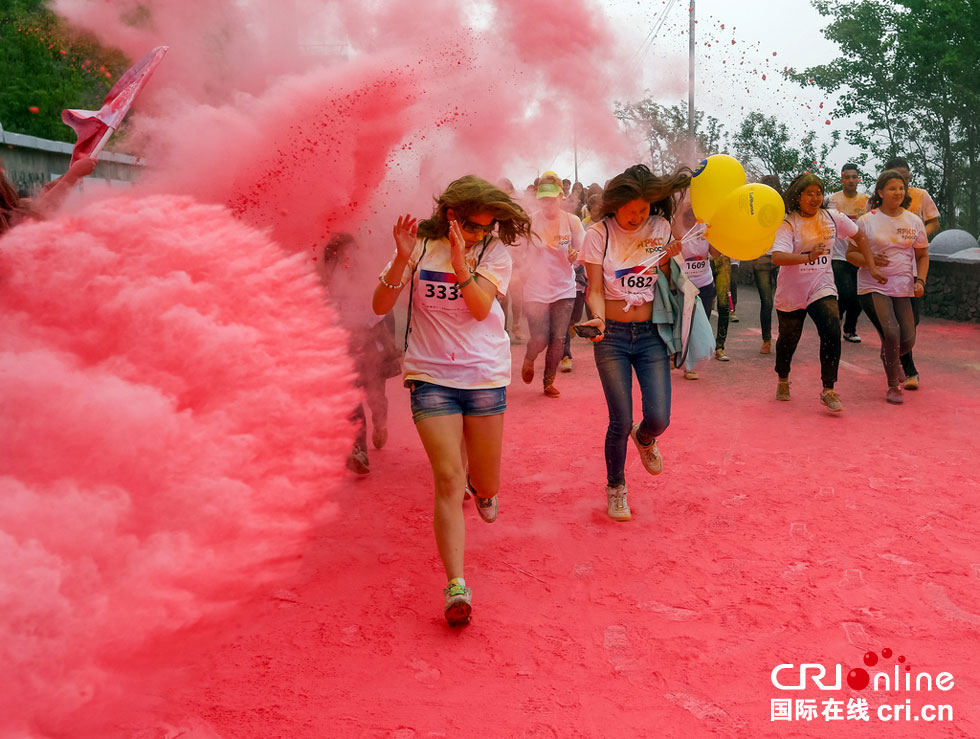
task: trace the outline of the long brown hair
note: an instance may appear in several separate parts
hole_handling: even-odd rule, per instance
[[[670,175],[655,176],[646,165],[640,164],[630,167],[610,180],[602,194],[602,216],[605,217],[613,214],[632,200],[642,199],[651,204],[650,215],[659,215],[669,221],[673,214],[674,206],[672,195],[690,186],[692,171],[686,167],[680,168]]]
[[[880,208],[882,201],[880,192],[890,180],[897,179],[902,181],[905,189],[905,196],[902,203],[902,208],[908,208],[911,202],[908,183],[905,179],[898,171],[891,169],[887,169],[880,174],[875,185],[874,192],[869,199],[869,206],[873,209]]]
[[[497,222],[497,236],[505,244],[512,245],[521,237],[528,237],[531,233],[531,223],[529,215],[501,189],[478,177],[467,175],[452,182],[436,200],[436,206],[431,216],[419,224],[418,235],[424,238],[436,239],[447,238],[449,231],[448,209],[452,209],[458,221],[478,213],[490,213]]]

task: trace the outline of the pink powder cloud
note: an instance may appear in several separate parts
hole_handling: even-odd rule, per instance
[[[215,206],[197,205],[188,198],[117,199],[91,206],[77,216],[15,228],[0,243],[0,378],[3,431],[0,435],[0,557],[5,564],[0,582],[0,688],[7,704],[0,714],[0,732],[56,730],[74,710],[112,690],[113,667],[152,636],[193,623],[292,571],[317,518],[330,514],[331,481],[339,478],[353,436],[346,417],[355,401],[344,338],[308,265]],[[114,711],[138,710],[140,700],[131,696]]]

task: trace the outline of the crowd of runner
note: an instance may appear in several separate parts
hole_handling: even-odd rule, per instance
[[[572,333],[589,338],[609,417],[604,440],[607,514],[616,521],[631,520],[624,463],[631,440],[647,473],[659,475],[665,466],[657,441],[670,425],[672,368],[697,381],[696,361],[706,357],[728,363],[725,345],[729,326],[736,318],[738,262],[717,251],[697,229],[688,191],[693,173],[685,168],[660,176],[637,164],[600,185],[581,186],[547,171],[518,196],[508,180],[496,185],[470,175],[448,185],[427,219],[400,215],[391,230],[395,247],[369,301],[359,279],[337,278],[339,266],[348,267],[357,245],[349,234],[337,234],[325,245],[319,265],[328,296],[348,330],[358,383],[372,418],[372,445],[380,450],[388,440],[385,380],[399,374],[409,390],[413,420],[433,472],[435,541],[446,572],[445,617],[452,626],[469,623],[473,595],[464,578],[465,500],[472,498],[482,520],[497,520],[506,389],[511,381],[512,350],[521,358],[520,380],[531,385],[540,369],[543,395],[559,400],[558,375],[573,372]],[[826,183],[813,174],[799,175],[782,192],[786,215],[770,247],[749,265],[760,296],[761,355],[772,353],[772,310],[776,311],[778,332],[775,344],[776,400],[789,402],[792,360],[808,316],[819,334],[820,402],[830,414],[844,409],[836,387],[842,341],[860,343],[856,321],[863,310],[879,336],[888,404],[903,404],[903,390],[918,390],[921,381],[912,354],[929,268],[928,239],[939,230],[938,209],[927,192],[911,186],[908,162],[895,158],[887,163],[868,195],[857,193],[858,168],[849,162],[841,170],[841,190],[828,196]],[[95,162],[83,158],[33,202],[20,198],[0,169],[0,235],[22,220],[49,213],[79,179],[91,173]],[[346,464],[354,473],[368,474],[367,413],[363,404],[351,412],[358,433]],[[396,342],[392,309],[407,292],[405,340]],[[640,419],[634,422],[633,377],[641,390]],[[779,190],[779,179],[767,176],[762,183]],[[714,309],[718,317],[714,333],[708,320]]]
[[[921,379],[912,359],[919,305],[928,280],[928,238],[938,230],[938,209],[925,191],[911,187],[907,161],[889,160],[868,196],[857,192],[857,166],[842,167],[841,190],[829,196],[825,182],[811,173],[798,176],[782,192],[787,214],[767,252],[744,266],[716,250],[696,229],[689,196],[690,169],[659,176],[640,164],[588,189],[548,171],[518,195],[508,180],[495,185],[470,175],[450,184],[427,220],[404,215],[393,226],[395,253],[381,272],[372,298],[375,324],[407,292],[403,379],[410,392],[413,419],[434,474],[436,543],[446,572],[445,617],[452,626],[469,623],[473,594],[463,575],[464,501],[470,499],[485,522],[497,520],[503,421],[513,351],[520,360],[520,379],[530,385],[539,374],[544,396],[559,400],[558,376],[573,371],[572,334],[589,338],[609,417],[604,442],[607,514],[616,521],[631,520],[624,463],[631,440],[647,473],[658,475],[665,465],[656,441],[670,424],[671,369],[681,370],[685,379],[698,380],[695,364],[701,357],[730,362],[725,347],[729,324],[737,321],[737,269],[751,269],[760,297],[761,354],[772,353],[772,312],[775,308],[778,330],[775,344],[776,400],[789,401],[792,360],[808,316],[818,330],[822,388],[814,394],[828,413],[839,414],[844,406],[836,387],[842,340],[858,344],[857,317],[863,310],[879,335],[888,404],[902,404],[904,390],[917,390]],[[371,367],[392,361],[393,332],[370,343],[377,353]],[[363,431],[348,464],[357,473],[369,471]],[[634,422],[633,377],[641,390],[640,418]],[[375,414],[375,447],[384,444]],[[779,190],[779,180],[770,176],[762,182]],[[714,310],[718,317],[714,333],[707,320]]]

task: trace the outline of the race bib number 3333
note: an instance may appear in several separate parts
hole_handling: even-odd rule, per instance
[[[422,269],[419,273],[419,298],[429,309],[440,310],[457,310],[461,306],[466,309],[455,274],[450,272],[441,272]]]

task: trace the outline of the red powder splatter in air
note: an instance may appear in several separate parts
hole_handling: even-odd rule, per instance
[[[4,431],[0,436],[0,657],[0,689],[9,699],[0,717],[1,736],[110,736],[86,725],[98,715],[71,714],[95,696],[113,722],[140,712],[148,694],[169,689],[153,683],[137,688],[121,677],[132,654],[152,637],[166,634],[223,611],[262,586],[293,572],[312,525],[330,515],[330,495],[353,439],[346,417],[355,403],[345,337],[304,259],[289,257],[264,234],[242,224],[220,207],[199,205],[184,197],[109,200],[69,217],[18,226],[4,235],[0,252],[0,333],[4,338],[0,361],[0,407],[4,407]]]
[[[28,110],[32,113],[39,113],[39,107],[37,106],[29,106]]]
[[[825,122],[826,125],[831,125],[831,120],[829,119],[828,118]]]

